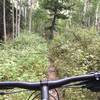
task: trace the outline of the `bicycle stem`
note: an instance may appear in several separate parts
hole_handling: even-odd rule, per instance
[[[43,85],[41,89],[41,100],[49,100],[49,90],[47,85]]]
[[[41,87],[41,100],[49,100],[49,93],[48,80],[42,80],[44,81],[40,81]]]

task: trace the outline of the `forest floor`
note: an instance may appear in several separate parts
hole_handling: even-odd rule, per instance
[[[40,36],[39,36],[36,34],[29,34],[24,33],[19,37],[21,38],[17,38],[13,41],[10,41],[5,44],[0,44],[0,80],[3,81],[15,81],[13,80],[22,81],[37,81],[45,77],[45,74],[44,74],[46,70],[48,62],[47,57],[47,44],[45,40]],[[0,96],[0,100],[25,100],[26,96],[30,94],[31,92],[27,94],[27,95],[23,93],[15,95]]]

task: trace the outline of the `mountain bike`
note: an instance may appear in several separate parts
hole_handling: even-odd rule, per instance
[[[97,73],[91,73],[83,75],[71,77],[67,77],[63,79],[55,80],[52,81],[48,80],[43,80],[39,82],[33,82],[35,83],[27,82],[0,82],[0,87],[1,91],[3,89],[11,89],[18,88],[30,90],[36,90],[41,92],[41,96],[40,100],[49,100],[49,91],[53,89],[59,88],[65,86],[65,87],[74,86],[80,86],[80,88],[85,88],[89,89],[94,92],[99,92],[100,90],[100,72],[95,72]],[[9,91],[8,93],[6,92],[0,92],[1,95],[9,94]],[[57,100],[60,100],[59,95],[58,96]],[[30,94],[30,96],[29,99],[31,96]]]

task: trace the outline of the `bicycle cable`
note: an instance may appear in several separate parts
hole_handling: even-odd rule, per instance
[[[58,100],[60,100],[59,94],[56,88],[55,91],[57,94]]]
[[[36,94],[34,98],[31,100],[33,100],[39,96],[41,94],[39,93],[37,94]]]
[[[54,100],[56,100],[56,99],[53,95],[49,94]]]
[[[34,94],[38,91],[35,91],[31,93],[31,95],[25,100],[30,100],[30,99],[33,95]],[[35,95],[34,99],[38,96],[36,95]],[[40,94],[39,92],[38,94]]]

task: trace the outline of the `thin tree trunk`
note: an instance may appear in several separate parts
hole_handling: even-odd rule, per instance
[[[21,0],[19,0],[19,8],[18,21],[18,37],[20,34],[20,27],[21,15]]]
[[[100,27],[99,23],[100,24],[99,12],[99,8],[100,2],[97,3],[96,12],[96,18],[95,23],[97,31],[99,31]]]
[[[49,38],[50,39],[52,40],[54,37],[54,32],[55,28],[56,20],[57,9],[56,8],[55,12],[52,22],[51,28],[51,32]]]
[[[3,0],[3,18],[4,30],[4,41],[5,43],[7,39],[6,28],[6,14],[5,3],[6,3],[5,0]]]
[[[12,26],[13,24],[12,31],[13,29],[12,37],[14,40],[15,32],[15,24],[14,19],[15,21],[14,14],[14,1],[12,0]]]
[[[18,34],[18,1],[16,1],[16,37]]]
[[[84,0],[84,4],[83,13],[83,24],[86,26],[90,26],[90,16],[86,17],[86,13],[90,10],[91,4],[91,0]]]
[[[96,18],[95,25],[97,25],[98,21],[98,14],[99,8],[99,4],[98,2],[96,9]]]
[[[25,6],[24,10],[25,20],[25,29],[27,25],[27,8]]]
[[[31,4],[29,8],[29,33],[33,32],[32,31],[32,0],[31,0]]]
[[[32,11],[33,9],[32,8],[33,6],[36,7],[34,6],[38,0],[32,0],[30,1],[29,14],[29,31],[31,34],[32,30]]]
[[[86,17],[85,17],[87,10],[87,0],[84,0],[84,4],[83,13],[83,25],[87,26],[86,25]]]
[[[84,17],[87,11],[87,0],[84,0],[84,10],[83,8],[84,12],[83,10],[83,15]]]

